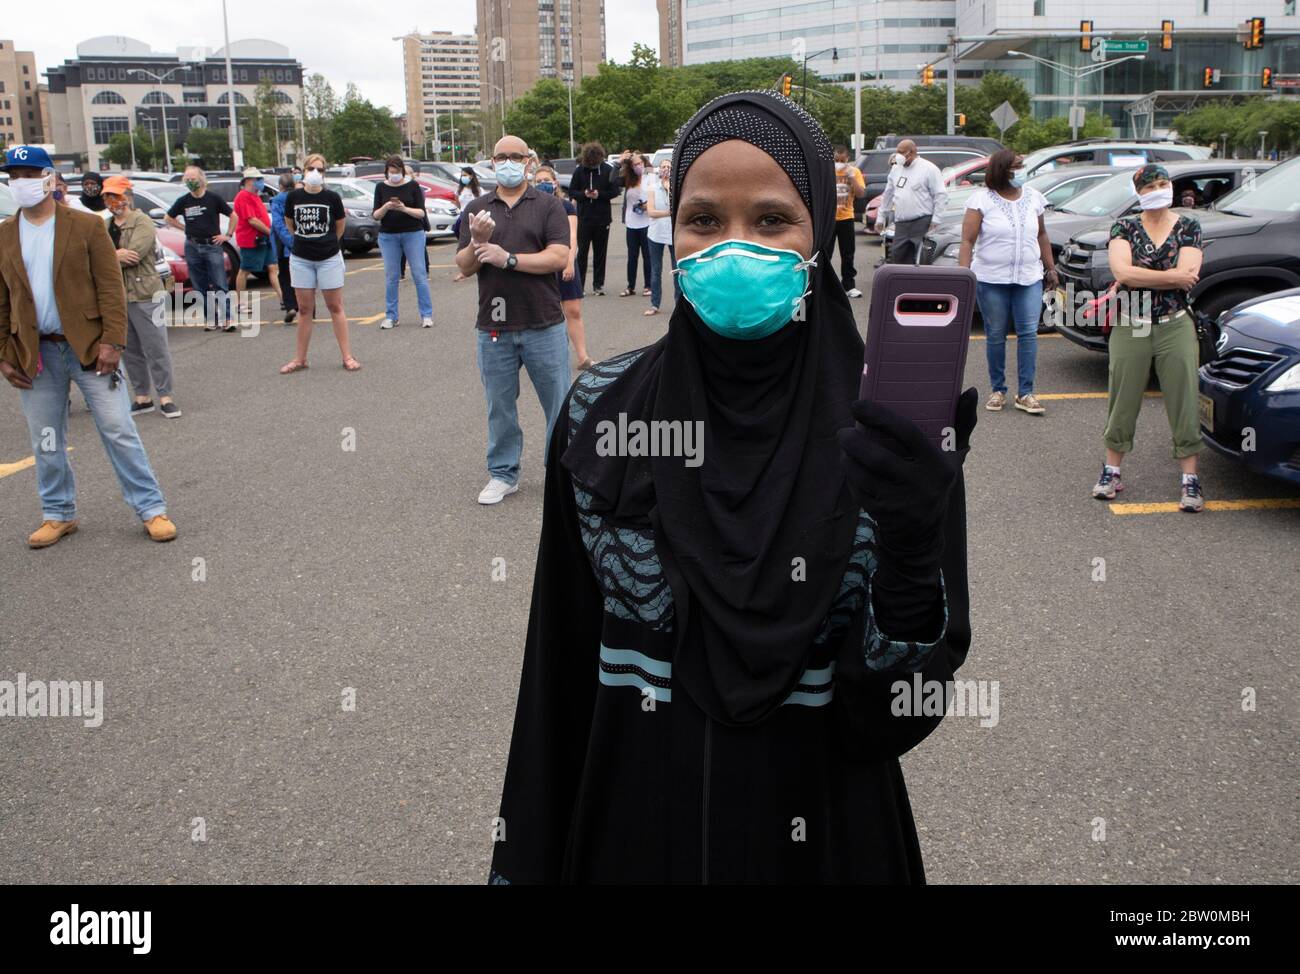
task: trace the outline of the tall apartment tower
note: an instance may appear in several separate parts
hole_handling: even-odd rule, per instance
[[[604,0],[477,0],[479,60],[481,104],[484,109],[505,107],[524,94],[541,78],[555,78],[568,83],[596,73],[599,64],[606,60]]]
[[[45,127],[39,90],[40,86],[33,52],[15,50],[13,41],[0,39],[0,143],[7,145],[46,142]]]
[[[476,34],[455,34],[444,30],[425,33],[411,33],[398,38],[402,43],[406,97],[406,134],[409,141],[417,145],[429,138],[435,114],[448,114],[478,108],[480,103],[479,44]]]
[[[656,0],[659,23],[659,55],[661,64],[666,67],[679,67],[683,65],[682,34],[682,18],[685,0]]]

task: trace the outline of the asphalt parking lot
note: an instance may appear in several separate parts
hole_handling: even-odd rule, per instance
[[[411,287],[403,285],[403,326],[381,333],[383,278],[379,256],[348,260],[346,301],[360,373],[342,371],[328,325],[317,326],[308,372],[277,375],[292,353],[293,329],[269,323],[255,337],[173,329],[180,421],[147,414],[138,423],[181,535],[169,546],[151,545],[124,503],[79,395],[70,424],[82,530],[50,550],[28,551],[24,539],[40,523],[30,448],[16,392],[0,388],[0,678],[103,680],[106,717],[97,729],[72,719],[0,719],[0,882],[483,882],[513,713],[541,511],[543,416],[526,381],[521,398],[526,464],[520,491],[495,508],[474,503],[485,474],[485,411],[473,349],[474,282],[452,283],[452,244],[431,247],[436,328],[420,330]],[[1089,498],[1101,461],[1107,363],[1055,336],[1041,340],[1037,384],[1048,414],[981,413],[967,467],[973,645],[962,677],[999,681],[997,725],[954,715],[903,762],[931,883],[1294,883],[1300,880],[1297,790],[1300,491],[1253,475],[1206,451],[1202,477],[1209,500],[1254,502],[1193,517],[1169,512],[1179,484],[1160,398],[1145,401],[1136,451],[1125,463],[1124,507]],[[618,225],[612,231],[607,295],[584,302],[590,351],[601,359],[662,335],[668,316],[642,317],[646,298],[619,298],[626,253]],[[972,337],[967,381],[988,393],[982,341]],[[861,236],[864,271],[875,255]]]

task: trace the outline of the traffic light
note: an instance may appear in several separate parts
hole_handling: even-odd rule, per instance
[[[1213,86],[1214,82],[1215,69],[1211,67],[1205,67],[1203,74],[1203,85],[1205,88],[1209,88]]]
[[[966,124],[967,118],[965,113],[956,113],[955,118],[955,127],[960,128],[964,128]]]
[[[925,86],[932,86],[934,83],[935,72],[933,66],[927,65],[922,69],[922,76],[921,83]]]
[[[1259,17],[1249,18],[1247,29],[1247,33],[1244,45],[1245,49],[1259,49],[1263,47],[1265,38],[1265,18]]]
[[[788,98],[790,96],[792,84],[792,75],[787,73],[782,76],[781,83],[781,91],[782,95]]]
[[[1081,20],[1079,29],[1083,35],[1080,37],[1079,46],[1080,51],[1087,52],[1092,51],[1092,39],[1091,34],[1093,30],[1093,20]]]
[[[1273,83],[1273,69],[1270,67],[1263,67],[1261,74],[1261,88],[1268,89],[1272,87]]]
[[[1163,51],[1170,51],[1173,47],[1174,20],[1162,20],[1160,48]]]

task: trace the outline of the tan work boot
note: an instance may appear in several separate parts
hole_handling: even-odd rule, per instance
[[[173,540],[177,535],[177,528],[167,515],[158,515],[143,522],[146,531],[151,540],[158,542],[165,542]]]
[[[55,544],[66,535],[70,535],[78,530],[78,522],[74,520],[68,521],[45,520],[40,527],[29,537],[29,547],[35,549],[48,547]]]

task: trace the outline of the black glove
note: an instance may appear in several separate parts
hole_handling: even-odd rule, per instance
[[[844,454],[842,462],[853,498],[876,521],[879,558],[873,581],[873,602],[880,630],[895,639],[921,639],[937,630],[943,614],[939,591],[939,573],[944,544],[944,527],[950,492],[969,449],[970,436],[976,423],[978,395],[973,386],[960,397],[955,414],[955,450],[944,451],[930,443],[915,424],[881,405],[863,399],[854,403],[851,410],[859,425],[838,431],[837,437]]]

